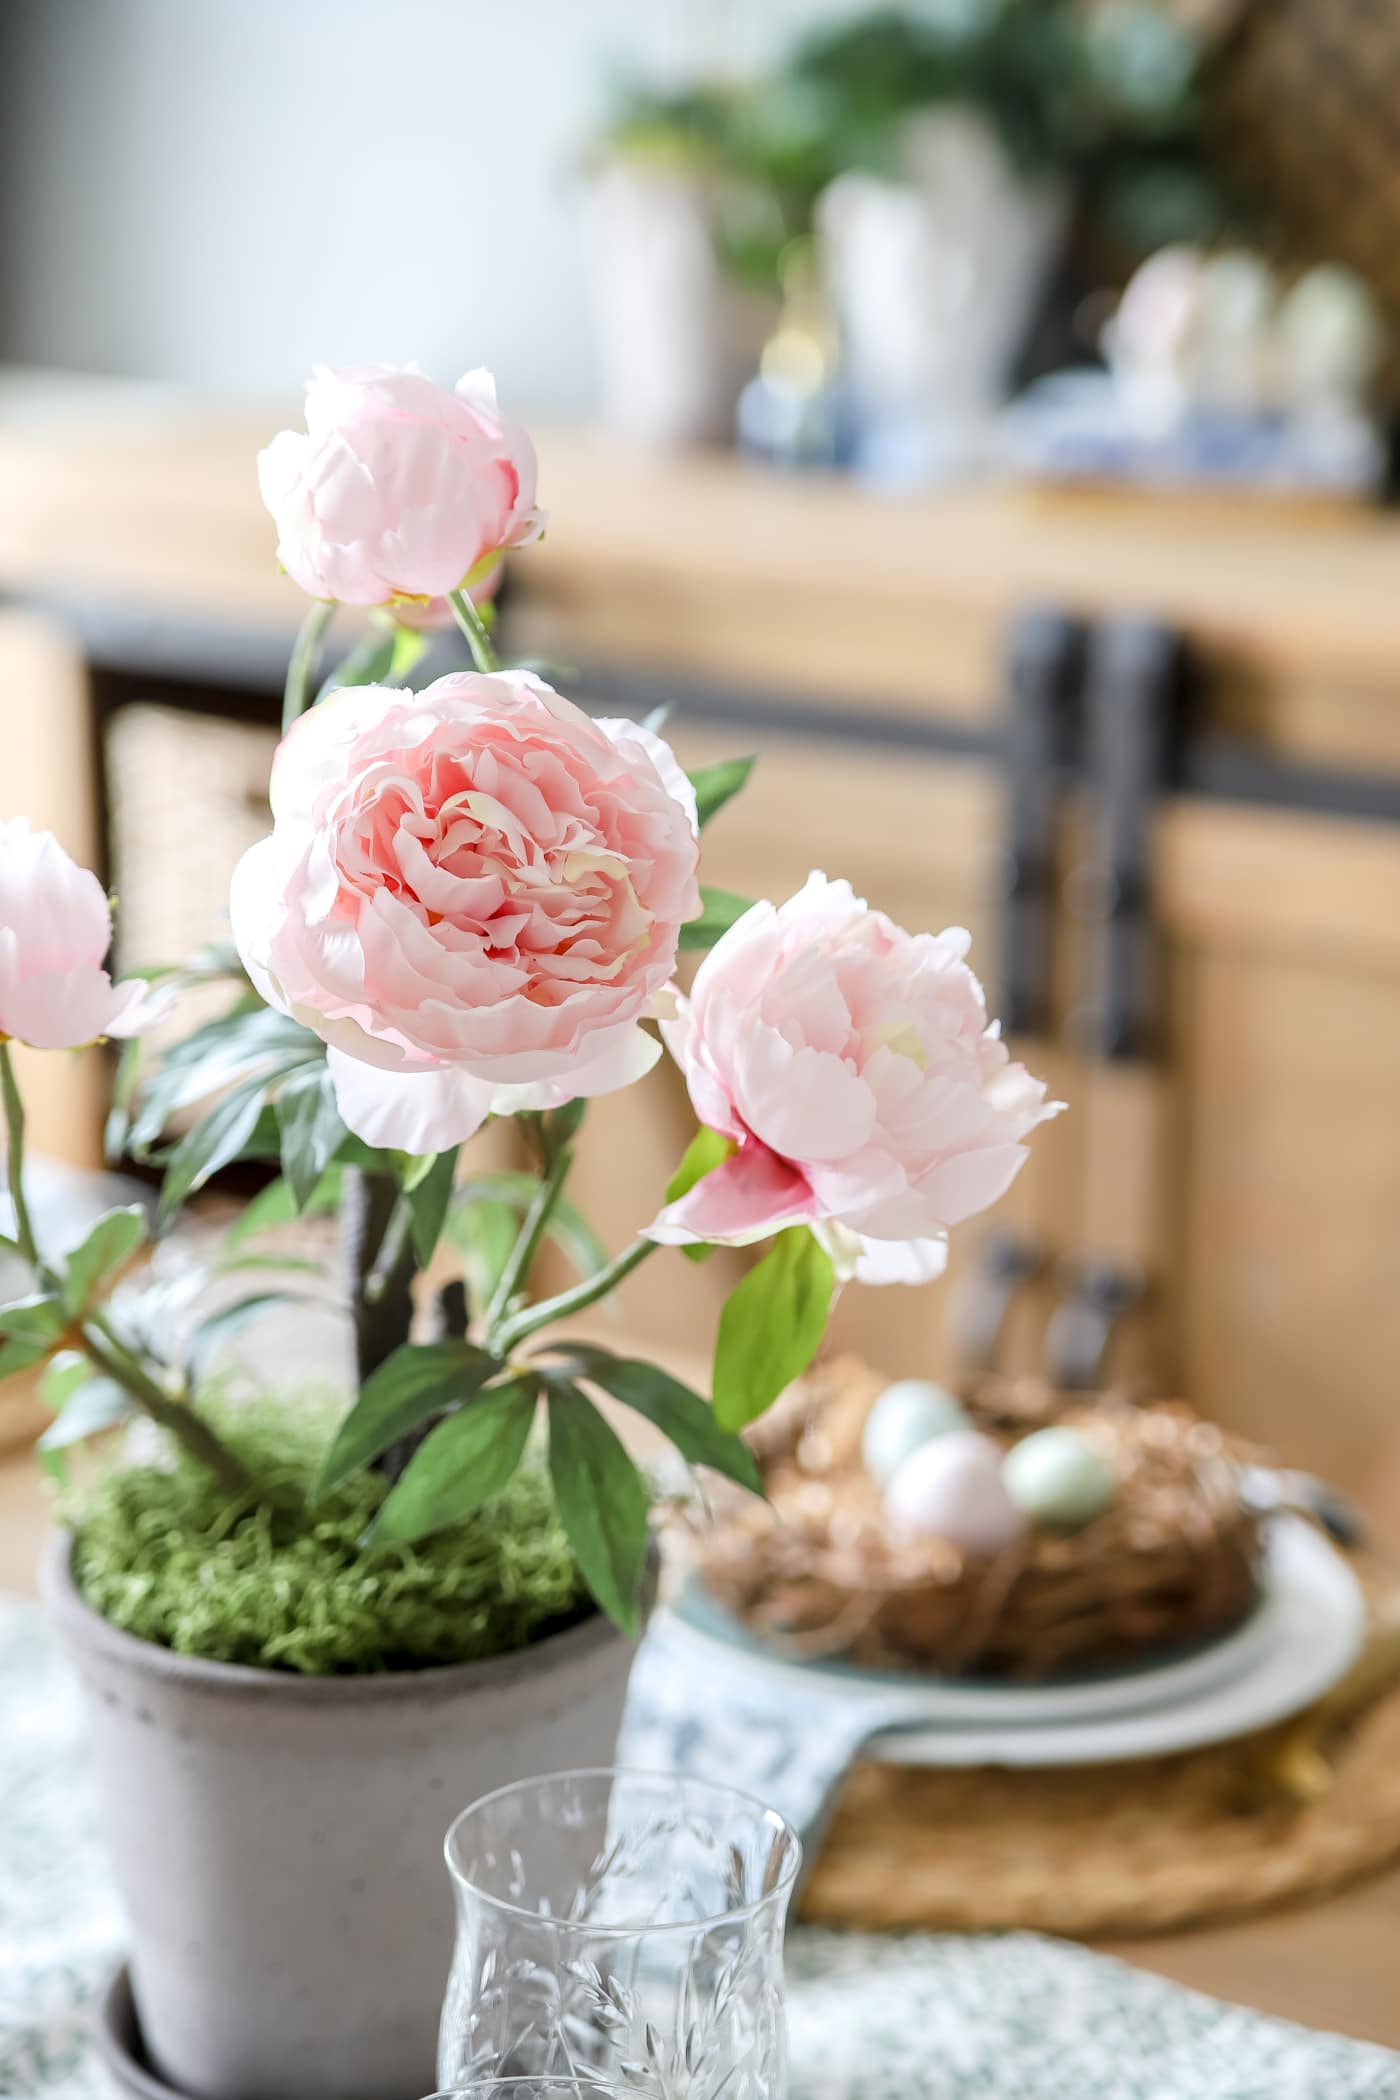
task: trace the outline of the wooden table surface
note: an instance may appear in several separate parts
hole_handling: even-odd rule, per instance
[[[1400,2048],[1400,1870],[1391,1870],[1323,1903],[1261,1916],[1235,1924],[1137,1942],[1116,1942],[1107,1950],[1182,1984],[1295,2021]],[[49,1522],[45,1490],[27,1453],[0,1461],[0,1590],[32,1591],[34,1565]]]

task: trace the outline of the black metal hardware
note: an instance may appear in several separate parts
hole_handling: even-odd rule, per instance
[[[1006,1323],[1013,1302],[1020,1291],[1042,1273],[1047,1259],[1045,1246],[1035,1235],[1010,1229],[1000,1229],[987,1234],[980,1245],[978,1265],[962,1287],[952,1313],[954,1355],[961,1369],[969,1373],[991,1373],[998,1367]]]
[[[1087,777],[1095,804],[1096,846],[1094,859],[1071,876],[1066,899],[1077,916],[1098,922],[1101,928],[1095,989],[1076,1017],[1075,1032],[1081,1047],[1111,1061],[1141,1058],[1150,1048],[1154,1014],[1154,945],[1149,890],[1152,811],[1167,782],[1182,680],[1182,651],[1175,632],[1153,621],[1123,618],[1103,622],[1094,630],[1089,647],[1087,694]]]
[[[1012,628],[1008,657],[1008,699],[1004,761],[1007,791],[1007,824],[1002,902],[1000,1014],[1008,1034],[1044,1033],[1049,1031],[1056,812],[1073,753],[1074,709],[1082,674],[1084,631],[1082,625],[1053,610],[1036,609],[1020,617]]]
[[[1115,1334],[1124,1317],[1144,1299],[1147,1281],[1138,1268],[1111,1257],[1081,1257],[1066,1263],[1066,1289],[1047,1327],[1043,1357],[1045,1377],[1054,1388],[1065,1391],[1095,1390],[1103,1384],[1105,1363]]]

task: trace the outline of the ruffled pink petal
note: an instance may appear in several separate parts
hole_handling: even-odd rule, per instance
[[[0,1007],[0,1030],[20,1041],[46,1050],[80,1047],[114,1031],[112,1024],[129,1001],[116,993],[106,970],[80,967],[64,973],[37,973],[9,986]]]
[[[446,1150],[471,1136],[491,1112],[492,1096],[490,1087],[460,1071],[444,1069],[427,1072],[385,1072],[333,1048],[326,1053],[340,1116],[349,1130],[369,1146],[421,1154]]]
[[[552,1082],[495,1088],[491,1107],[496,1115],[557,1108],[575,1099],[588,1099],[618,1090],[645,1076],[661,1056],[661,1044],[640,1026],[619,1030],[599,1049],[582,1059],[579,1064]]]
[[[666,741],[640,723],[626,719],[597,719],[595,726],[603,732],[620,752],[628,756],[633,752],[644,753],[656,770],[668,793],[686,812],[693,830],[698,833],[698,811],[694,787]]]
[[[904,1240],[882,1240],[860,1235],[860,1245],[854,1268],[854,1279],[868,1285],[900,1284],[917,1285],[933,1281],[943,1274],[949,1256],[946,1236]]]
[[[812,1220],[818,1215],[811,1191],[800,1174],[753,1139],[729,1160],[699,1181],[687,1194],[663,1209],[642,1235],[660,1244],[679,1245],[701,1242],[742,1245],[762,1239],[790,1224]]]

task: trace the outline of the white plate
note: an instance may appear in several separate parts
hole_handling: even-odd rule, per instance
[[[873,1672],[835,1664],[799,1663],[774,1654],[749,1638],[705,1600],[685,1600],[669,1617],[668,1638],[692,1645],[711,1667],[792,1683],[848,1707],[862,1702],[869,1709],[868,1754],[890,1762],[953,1766],[1071,1764],[1158,1755],[1226,1740],[1275,1723],[1312,1703],[1345,1673],[1359,1653],[1365,1637],[1365,1604],[1355,1577],[1338,1552],[1303,1519],[1286,1514],[1272,1520],[1258,1608],[1240,1629],[1213,1645],[1178,1659],[1120,1674],[1036,1687],[965,1683]]]

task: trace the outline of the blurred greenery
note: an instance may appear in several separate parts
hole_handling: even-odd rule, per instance
[[[617,92],[603,150],[704,180],[711,189],[717,250],[736,278],[765,287],[777,286],[788,244],[810,233],[817,197],[836,176],[856,168],[895,178],[901,172],[906,120],[926,109],[957,104],[982,111],[1022,173],[1066,176],[1096,228],[1133,261],[1166,241],[1209,237],[1227,216],[1227,201],[1212,164],[1201,83],[1204,48],[1198,36],[1160,0],[980,0],[924,0],[924,4],[866,10],[839,26],[805,38],[765,77],[740,85],[703,84],[664,95],[635,83]]]

